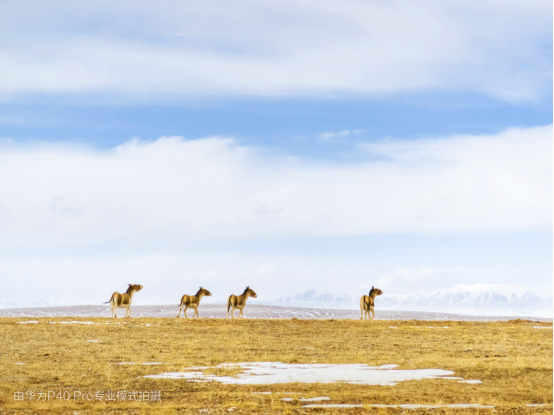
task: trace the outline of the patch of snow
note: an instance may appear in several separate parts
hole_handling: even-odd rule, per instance
[[[461,380],[457,382],[459,382],[459,383],[476,384],[480,384],[483,382],[480,380]]]
[[[493,408],[495,407],[490,405],[470,404],[457,404],[435,405],[411,404],[390,405],[382,404],[370,404],[366,405],[354,404],[327,404],[323,405],[305,405],[301,407],[306,408],[352,408],[363,407],[388,408],[416,409],[428,409],[451,408]]]
[[[324,401],[328,401],[332,400],[328,397],[314,397],[312,398],[299,398],[298,400],[301,402],[312,402]]]
[[[362,364],[289,364],[278,362],[255,362],[253,363],[223,364],[216,367],[241,366],[244,371],[235,377],[210,375],[199,371],[160,373],[156,375],[147,375],[146,378],[170,379],[184,379],[190,381],[214,381],[226,384],[253,384],[302,383],[327,383],[342,382],[354,384],[380,385],[393,386],[402,381],[409,380],[434,379],[448,379],[454,372],[441,369],[421,369],[403,370],[395,369],[398,365],[386,365],[373,367]]]
[[[365,405],[357,404],[318,404],[312,404],[310,405],[304,405],[301,407],[306,408],[363,408],[364,406]]]
[[[19,324],[36,324],[40,322],[37,321],[27,321],[23,322],[19,322]]]

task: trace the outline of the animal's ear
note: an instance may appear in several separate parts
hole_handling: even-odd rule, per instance
[[[374,286],[372,286],[372,289],[374,289]]]
[[[133,284],[128,284],[128,286],[131,286]]]

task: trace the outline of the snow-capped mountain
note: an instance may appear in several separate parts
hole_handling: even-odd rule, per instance
[[[474,315],[523,316],[552,317],[553,313],[553,301],[552,286],[493,285],[481,284],[473,285],[459,285],[450,289],[433,292],[421,292],[408,295],[383,295],[376,298],[376,306],[382,310],[432,311]],[[360,296],[365,293],[354,295],[330,293],[319,293],[313,289],[299,294],[274,300],[270,304],[303,307],[326,308],[343,308],[358,309]]]
[[[277,305],[297,307],[331,308],[341,308],[348,309],[355,308],[357,303],[355,298],[348,294],[326,293],[319,293],[315,290],[309,290],[289,297],[285,297],[267,302],[268,304]]]

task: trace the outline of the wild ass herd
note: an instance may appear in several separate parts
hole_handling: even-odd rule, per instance
[[[110,304],[111,317],[117,317],[116,313],[118,308],[126,308],[126,317],[131,317],[131,306],[133,294],[143,289],[143,286],[138,284],[128,284],[128,290],[123,294],[114,291],[109,301],[103,304]],[[229,311],[231,311],[231,316],[233,320],[235,308],[239,310],[238,318],[244,317],[243,312],[246,302],[249,297],[257,298],[257,295],[248,285],[241,295],[231,294],[227,300],[227,313],[226,318],[229,319]],[[190,308],[194,309],[193,319],[195,315],[199,319],[198,309],[201,299],[205,296],[212,296],[211,292],[201,287],[195,295],[183,295],[180,301],[178,319],[184,307],[184,316],[188,319],[186,311]],[[372,287],[368,295],[363,295],[360,299],[361,320],[368,319],[371,321],[375,316],[374,306],[375,302],[375,297],[383,294],[383,291]]]

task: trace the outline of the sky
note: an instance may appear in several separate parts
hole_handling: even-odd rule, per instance
[[[443,290],[463,283],[551,285],[553,268],[552,219],[552,2],[543,1],[320,1],[175,1],[54,1],[3,1],[0,9],[0,300],[99,303],[134,282],[146,288],[135,297],[136,304],[171,304],[204,285],[218,302],[250,285],[262,301],[311,289],[362,295],[373,285],[393,294]]]

